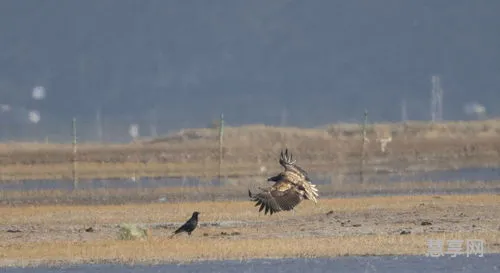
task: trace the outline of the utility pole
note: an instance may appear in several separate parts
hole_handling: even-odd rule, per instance
[[[72,123],[72,127],[73,147],[73,159],[72,157],[73,165],[72,171],[73,181],[73,186],[74,190],[78,189],[78,185],[77,166],[77,144],[76,125],[76,118],[73,118]]]
[[[402,122],[406,122],[408,121],[407,108],[406,101],[404,98],[401,102],[401,120]]]
[[[286,107],[285,106],[282,110],[281,115],[280,125],[281,127],[285,127],[287,123],[288,115]]]
[[[443,115],[442,110],[443,112],[443,90],[441,86],[440,76],[433,75],[431,78],[432,87],[431,94],[431,118],[432,122],[441,121],[442,121]]]
[[[362,184],[364,181],[364,169],[365,149],[365,145],[367,140],[366,136],[367,118],[368,114],[367,110],[365,110],[364,115],[364,117],[362,129],[362,143],[361,147],[360,164],[360,180]]]
[[[224,124],[224,116],[222,112],[220,116],[219,129],[219,176],[219,183],[222,184],[222,170],[223,152],[223,142]]]
[[[103,140],[103,132],[101,116],[101,111],[99,108],[96,112],[96,118],[97,134],[98,140],[101,144]]]
[[[150,133],[152,138],[156,138],[158,136],[157,131],[157,121],[156,108],[153,108],[150,113]]]
[[[285,106],[282,110],[281,115],[280,127],[285,127],[287,123],[288,115],[286,107]],[[285,131],[284,133],[282,129],[280,135],[281,135],[282,147],[283,148],[287,147],[286,146],[286,136]]]

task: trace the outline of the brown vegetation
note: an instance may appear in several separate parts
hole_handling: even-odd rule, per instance
[[[465,166],[497,166],[500,152],[500,123],[497,119],[484,121],[454,122],[435,124],[413,122],[405,124],[376,124],[368,126],[365,154],[367,171],[384,168],[390,171],[403,171],[410,167],[429,168],[453,168]],[[327,171],[333,168],[340,172],[358,171],[361,152],[361,126],[356,124],[339,124],[314,129],[298,128],[282,128],[259,125],[251,125],[239,127],[226,127],[224,133],[224,150],[223,175],[232,176],[243,176],[258,172],[269,173],[276,169],[276,161],[279,150],[286,146],[290,148],[303,166],[313,171]],[[79,178],[119,178],[137,176],[161,176],[178,177],[182,176],[213,177],[218,174],[218,131],[214,129],[188,129],[159,139],[138,141],[130,144],[99,144],[87,143],[79,144],[77,157]],[[71,144],[4,143],[0,145],[1,179],[6,180],[41,178],[51,179],[70,178],[72,174],[72,164],[73,156]],[[382,150],[382,141],[386,145]]]
[[[207,237],[195,238],[181,238],[173,242],[165,237],[152,239],[145,241],[121,241],[111,240],[79,242],[51,242],[28,243],[21,246],[8,246],[4,248],[5,253],[0,261],[0,266],[34,266],[44,264],[102,263],[107,262],[133,264],[144,263],[148,264],[170,262],[185,262],[207,260],[241,260],[261,258],[307,258],[364,255],[424,255],[427,250],[427,240],[463,240],[479,238],[489,241],[500,242],[500,236],[498,232],[455,232],[446,234],[424,235],[420,234],[400,236],[390,235],[364,235],[349,237],[332,237],[300,238],[285,241],[279,238],[253,239],[211,238]]]
[[[0,207],[0,225],[5,229],[19,231],[12,233],[0,230],[0,265],[26,265],[33,264],[101,262],[142,263],[203,260],[296,257],[329,257],[343,255],[426,254],[428,239],[484,239],[487,253],[500,252],[500,212],[497,208],[500,204],[498,195],[486,195],[462,196],[406,196],[338,199],[322,199],[317,205],[307,202],[298,207],[296,214],[286,213],[270,216],[260,215],[250,201],[168,203],[160,204],[93,206],[36,206]],[[147,227],[150,236],[144,241],[123,241],[118,239],[117,232],[119,223],[133,223]],[[188,218],[194,210],[200,211],[200,227],[190,236],[181,236],[168,240],[168,235]],[[166,228],[159,227],[161,222]]]

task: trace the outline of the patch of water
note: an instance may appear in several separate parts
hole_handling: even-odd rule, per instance
[[[423,181],[445,182],[452,181],[496,181],[500,180],[500,168],[463,168],[465,169],[421,172],[398,174],[393,173],[369,175],[365,177],[365,182],[377,182],[382,181],[390,183],[418,182]],[[203,182],[196,178],[187,177],[185,178],[137,178],[137,180],[129,179],[109,179],[81,180],[79,183],[79,189],[116,189],[121,188],[126,189],[141,188],[145,189],[150,188],[177,187],[181,186],[190,187],[195,187],[201,184],[206,185],[207,182]],[[71,190],[73,186],[72,180],[22,180],[13,182],[4,182],[0,183],[0,191],[19,190],[27,191],[30,190]],[[332,183],[329,178],[324,179],[324,175],[316,175],[312,174],[311,177],[315,183],[319,185]],[[347,175],[342,178],[343,182],[359,182],[359,175]],[[220,186],[218,180],[208,181],[208,185]]]
[[[109,264],[101,265],[86,265],[55,267],[15,268],[6,268],[4,272],[9,273],[50,273],[63,272],[80,273],[93,272],[124,273],[128,272],[141,273],[151,273],[164,272],[175,273],[188,272],[195,273],[208,272],[231,273],[254,273],[281,272],[300,273],[304,272],[369,273],[381,272],[386,273],[411,273],[415,272],[438,273],[450,272],[475,273],[494,273],[500,271],[500,254],[487,254],[483,257],[473,256],[468,257],[464,256],[452,257],[448,256],[436,258],[421,256],[376,256],[354,257],[301,259],[276,259],[270,260],[260,259],[244,261],[220,261],[200,262],[185,264],[141,265],[130,266]]]

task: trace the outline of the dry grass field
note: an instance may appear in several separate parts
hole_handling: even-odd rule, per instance
[[[485,241],[486,253],[500,252],[500,196],[491,194],[478,195],[365,197],[361,198],[321,199],[317,205],[306,201],[298,207],[295,215],[289,212],[270,216],[261,215],[250,201],[188,202],[132,205],[60,206],[0,206],[0,266],[22,266],[42,264],[107,262],[134,263],[181,262],[203,260],[295,257],[329,257],[343,255],[426,254],[428,239],[481,239]],[[117,234],[121,223],[135,224],[148,229],[148,236],[141,240],[120,240]],[[172,231],[190,217],[194,210],[200,211],[200,226],[190,237],[184,234],[168,239]]]
[[[500,151],[500,120],[485,120],[479,121],[438,123],[434,124],[414,122],[404,123],[372,124],[367,127],[364,153],[367,171],[373,171],[382,168],[392,171],[404,171],[409,168],[432,169],[445,169],[472,166],[498,166]],[[222,174],[226,176],[243,176],[260,172],[264,174],[273,172],[280,149],[289,147],[303,166],[312,171],[358,172],[361,155],[362,137],[361,126],[357,124],[336,124],[314,129],[252,125],[237,127],[226,127],[224,133]],[[184,176],[213,177],[218,174],[219,164],[218,129],[188,129],[157,139],[140,139],[130,144],[110,144],[80,143],[76,157],[78,176],[82,178],[127,178],[135,176],[152,177],[180,177]],[[36,179],[52,179],[71,178],[73,154],[71,144],[13,143],[2,143],[0,147],[1,180]]]
[[[128,263],[184,262],[201,260],[296,257],[329,257],[343,255],[426,254],[428,239],[484,239],[487,252],[500,252],[500,195],[492,193],[499,190],[499,181],[410,182],[392,183],[385,181],[365,183],[343,183],[342,175],[359,172],[362,137],[360,126],[355,124],[342,124],[315,129],[270,127],[259,125],[225,128],[224,137],[222,175],[227,177],[225,186],[169,187],[143,188],[138,182],[136,188],[111,188],[64,190],[60,189],[23,191],[19,190],[0,190],[0,266],[21,266],[43,264],[111,262]],[[435,124],[418,123],[370,125],[367,130],[364,154],[366,176],[374,175],[381,170],[388,172],[405,172],[411,170],[450,169],[471,166],[498,166],[500,151],[500,123],[497,119],[484,121]],[[153,177],[195,177],[208,181],[219,173],[217,129],[190,129],[158,139],[140,139],[130,144],[108,144],[82,143],[78,145],[77,171],[79,179]],[[331,174],[332,183],[317,185],[322,197],[317,205],[306,201],[298,207],[295,214],[288,212],[266,217],[246,198],[248,186],[265,181],[265,177],[281,169],[277,161],[280,149],[288,146],[300,165],[310,172]],[[70,144],[4,143],[0,145],[0,180],[11,184],[23,179],[70,179],[72,175],[72,148]],[[182,235],[169,239],[171,232],[191,216],[194,210],[200,211],[200,227],[190,236]],[[146,229],[148,236],[137,240],[120,240],[120,226],[128,223]],[[411,195],[423,189],[431,189],[435,191],[482,190],[491,194],[426,196]],[[391,194],[407,194],[403,196],[370,197],[376,191]],[[330,198],[334,196],[349,196],[352,192],[366,197]]]

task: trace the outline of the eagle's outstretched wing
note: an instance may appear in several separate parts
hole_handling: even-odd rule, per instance
[[[291,210],[301,202],[304,198],[304,192],[300,190],[294,185],[285,181],[281,181],[276,183],[271,187],[267,189],[262,189],[262,191],[254,195],[253,196],[249,189],[249,195],[252,201],[256,202],[255,206],[260,206],[259,212],[263,210],[265,215],[268,213],[271,215],[282,210],[287,211]]]
[[[293,157],[292,153],[288,154],[288,149],[286,149],[284,154],[282,150],[281,152],[279,162],[284,168],[286,173],[287,172],[291,172],[295,173],[300,177],[305,180],[310,181],[310,179],[307,172],[299,166],[297,165],[295,160],[293,160]]]
[[[293,172],[287,172],[285,171],[282,175],[282,180],[291,183],[296,186],[298,190],[300,190],[304,192],[304,198],[312,201],[317,204],[318,190],[315,184],[313,184],[309,181],[301,177],[299,177]]]
[[[276,176],[269,178],[268,181],[273,181],[277,182],[282,181],[286,181],[291,183],[297,186],[299,190],[306,192],[304,198],[312,201],[317,203],[318,191],[316,185],[312,184],[307,172],[297,165],[296,165],[292,155],[288,153],[288,149],[286,149],[284,154],[281,150],[279,163],[285,168],[285,171],[280,173]]]

